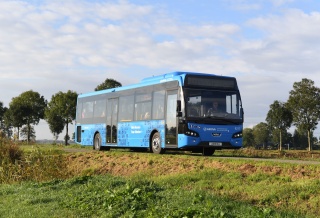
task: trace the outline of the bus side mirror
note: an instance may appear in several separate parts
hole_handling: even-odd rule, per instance
[[[176,111],[179,112],[181,112],[181,100],[177,100],[177,107]]]
[[[181,100],[177,100],[176,116],[177,117],[182,117],[181,106]]]
[[[240,115],[243,121],[244,121],[244,113],[243,108],[240,108]]]

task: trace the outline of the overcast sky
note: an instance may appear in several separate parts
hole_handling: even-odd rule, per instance
[[[56,92],[70,90],[82,93],[93,91],[95,87],[107,78],[112,78],[126,85],[138,82],[145,77],[176,71],[186,71],[208,73],[236,77],[241,93],[245,115],[244,127],[252,127],[260,122],[264,122],[270,105],[276,100],[287,101],[294,82],[298,82],[305,78],[313,80],[316,86],[320,87],[320,0],[124,0],[114,1],[92,0],[32,0],[28,1],[0,0],[0,99],[7,107],[13,98],[28,90],[37,91],[49,101]],[[45,121],[36,126],[37,139],[53,139]],[[314,132],[319,136],[319,128]]]

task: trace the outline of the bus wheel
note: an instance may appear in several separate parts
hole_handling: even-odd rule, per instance
[[[151,142],[151,148],[152,152],[156,154],[160,154],[164,153],[164,149],[162,148],[161,147],[161,140],[160,135],[157,131],[153,136]]]
[[[214,154],[215,150],[216,149],[210,148],[203,148],[203,156],[212,156]]]
[[[94,150],[96,150],[100,151],[101,149],[101,138],[99,133],[97,133],[94,138]]]

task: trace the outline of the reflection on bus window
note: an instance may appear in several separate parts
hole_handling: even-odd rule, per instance
[[[126,122],[131,121],[133,120],[134,108],[134,95],[129,95],[131,96],[124,96],[120,97],[119,104],[119,120],[122,122]]]
[[[85,102],[83,107],[82,114],[82,118],[92,118],[93,116],[93,102]]]
[[[153,97],[153,108],[152,115],[153,119],[164,119],[164,108],[165,92],[163,89],[162,91],[154,92]]]
[[[106,116],[105,111],[106,100],[98,100],[94,102],[94,117],[96,118],[100,117],[104,117]]]
[[[192,96],[194,97],[189,97],[187,103],[187,116],[194,117],[198,117],[200,116],[201,106],[201,96]]]
[[[226,117],[234,119],[241,119],[240,109],[241,105],[239,93],[235,91],[216,91],[200,90],[196,90],[186,89],[186,113],[187,117]]]
[[[136,95],[135,113],[135,120],[143,120],[150,119],[150,116],[148,119],[146,115],[148,112],[149,116],[151,113],[151,93],[146,93],[148,94],[140,94]]]

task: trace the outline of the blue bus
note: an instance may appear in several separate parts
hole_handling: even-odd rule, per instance
[[[91,146],[96,150],[115,148],[148,149],[152,152],[159,154],[169,150],[185,150],[200,153],[206,156],[210,156],[218,149],[237,149],[242,147],[243,111],[241,98],[235,77],[221,76],[201,73],[179,72],[174,72],[167,74],[146,78],[137,84],[88,93],[79,95],[77,101],[77,108],[75,128],[75,139],[78,144]]]

